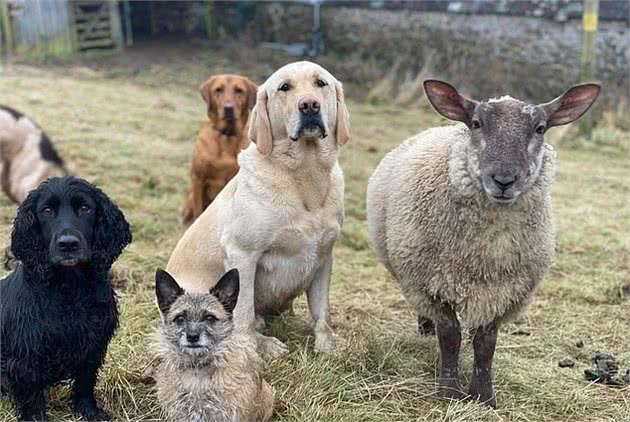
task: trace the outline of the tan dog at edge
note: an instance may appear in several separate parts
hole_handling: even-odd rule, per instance
[[[248,146],[250,142],[246,133],[249,114],[255,103],[257,88],[248,78],[238,75],[222,74],[211,76],[200,88],[200,93],[207,106],[208,121],[203,123],[193,148],[190,171],[191,186],[186,196],[182,209],[182,219],[185,224],[189,224],[196,219],[213,200],[238,170],[237,156],[240,151]]]
[[[280,68],[259,88],[249,127],[249,137],[254,143],[239,155],[240,170],[204,212],[185,233],[172,253],[166,270],[177,279],[187,282],[181,286],[188,291],[205,293],[227,269],[238,268],[241,284],[238,301],[234,313],[235,322],[253,330],[263,322],[265,316],[285,311],[297,296],[306,291],[310,312],[314,321],[315,351],[332,352],[335,346],[335,335],[330,327],[329,308],[329,287],[331,275],[333,246],[340,233],[344,215],[344,184],[342,172],[337,160],[339,147],[349,141],[349,115],[346,107],[341,83],[322,67],[310,62],[296,62]],[[268,358],[278,356],[288,351],[287,346],[275,338],[257,334],[259,352]]]

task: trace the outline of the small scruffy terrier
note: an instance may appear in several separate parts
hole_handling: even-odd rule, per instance
[[[186,293],[171,275],[161,270],[156,271],[156,295],[162,319],[156,338],[159,364],[155,375],[158,397],[164,416],[171,421],[208,422],[224,422],[269,421],[273,411],[273,391],[261,374],[262,361],[257,353],[255,335],[234,325],[231,315],[236,305],[239,291],[239,274],[235,268],[224,274],[217,284],[208,294]]]

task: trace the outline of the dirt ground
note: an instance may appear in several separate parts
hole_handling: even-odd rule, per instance
[[[346,181],[346,218],[341,239],[336,244],[331,296],[332,316],[339,341],[334,356],[315,355],[305,299],[297,301],[296,316],[278,318],[269,331],[289,343],[291,353],[269,365],[264,374],[273,386],[278,403],[274,421],[546,421],[630,421],[630,387],[615,388],[585,381],[583,371],[590,366],[591,354],[597,350],[615,353],[620,368],[630,368],[630,303],[620,298],[621,285],[630,282],[630,134],[617,125],[615,114],[605,114],[590,143],[578,137],[576,127],[552,129],[548,139],[558,147],[560,166],[553,194],[557,244],[556,262],[534,299],[523,326],[507,326],[499,338],[495,362],[498,409],[493,411],[473,403],[446,402],[435,399],[434,386],[439,360],[435,338],[420,338],[415,331],[415,318],[396,285],[369,248],[365,219],[365,191],[368,178],[383,155],[403,140],[421,129],[444,122],[422,102],[404,107],[388,104],[365,104],[363,93],[371,88],[347,84],[353,136],[340,158]],[[188,185],[188,168],[193,140],[206,111],[196,88],[211,72],[240,72],[261,83],[276,67],[294,59],[277,52],[201,44],[161,44],[133,48],[119,55],[64,61],[3,65],[0,74],[0,101],[28,114],[47,131],[62,155],[76,167],[78,174],[103,188],[122,208],[133,227],[134,241],[113,267],[121,311],[121,324],[111,344],[98,386],[97,397],[119,421],[153,421],[159,417],[153,386],[142,376],[152,354],[146,343],[158,317],[154,302],[154,271],[164,266],[183,229],[179,221],[179,209]],[[62,384],[48,392],[51,420],[73,420],[68,384]],[[4,196],[0,200],[0,245],[6,245],[16,209]],[[462,374],[468,381],[473,357],[468,339],[462,347]],[[14,421],[12,402],[0,403],[0,421]],[[558,361],[569,356],[577,361],[573,368],[559,368]],[[335,58],[325,57],[321,61],[335,74]]]

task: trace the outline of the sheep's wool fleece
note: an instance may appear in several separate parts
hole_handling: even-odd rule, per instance
[[[367,199],[369,235],[377,256],[399,282],[404,295],[419,315],[439,320],[445,317],[443,305],[453,308],[468,327],[479,327],[496,320],[500,322],[514,316],[528,304],[534,290],[550,266],[554,251],[554,235],[552,226],[550,191],[555,169],[555,152],[550,145],[544,144],[541,169],[538,177],[531,181],[529,190],[521,195],[514,204],[508,206],[492,205],[483,191],[479,177],[476,162],[468,159],[470,134],[465,125],[458,124],[426,130],[406,141],[387,155],[378,166],[369,181]]]

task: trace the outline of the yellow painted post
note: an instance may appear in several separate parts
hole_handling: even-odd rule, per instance
[[[593,81],[595,74],[596,67],[595,50],[595,39],[598,23],[598,18],[599,0],[584,0],[583,19],[582,57],[581,62],[581,73],[580,78],[582,82]],[[580,132],[588,139],[592,139],[593,119],[592,113],[590,110],[580,121]]]
[[[8,4],[6,0],[0,0],[0,10],[2,29],[2,34],[5,46],[6,46],[7,56],[11,56],[14,51],[14,44],[12,26],[9,11]]]

